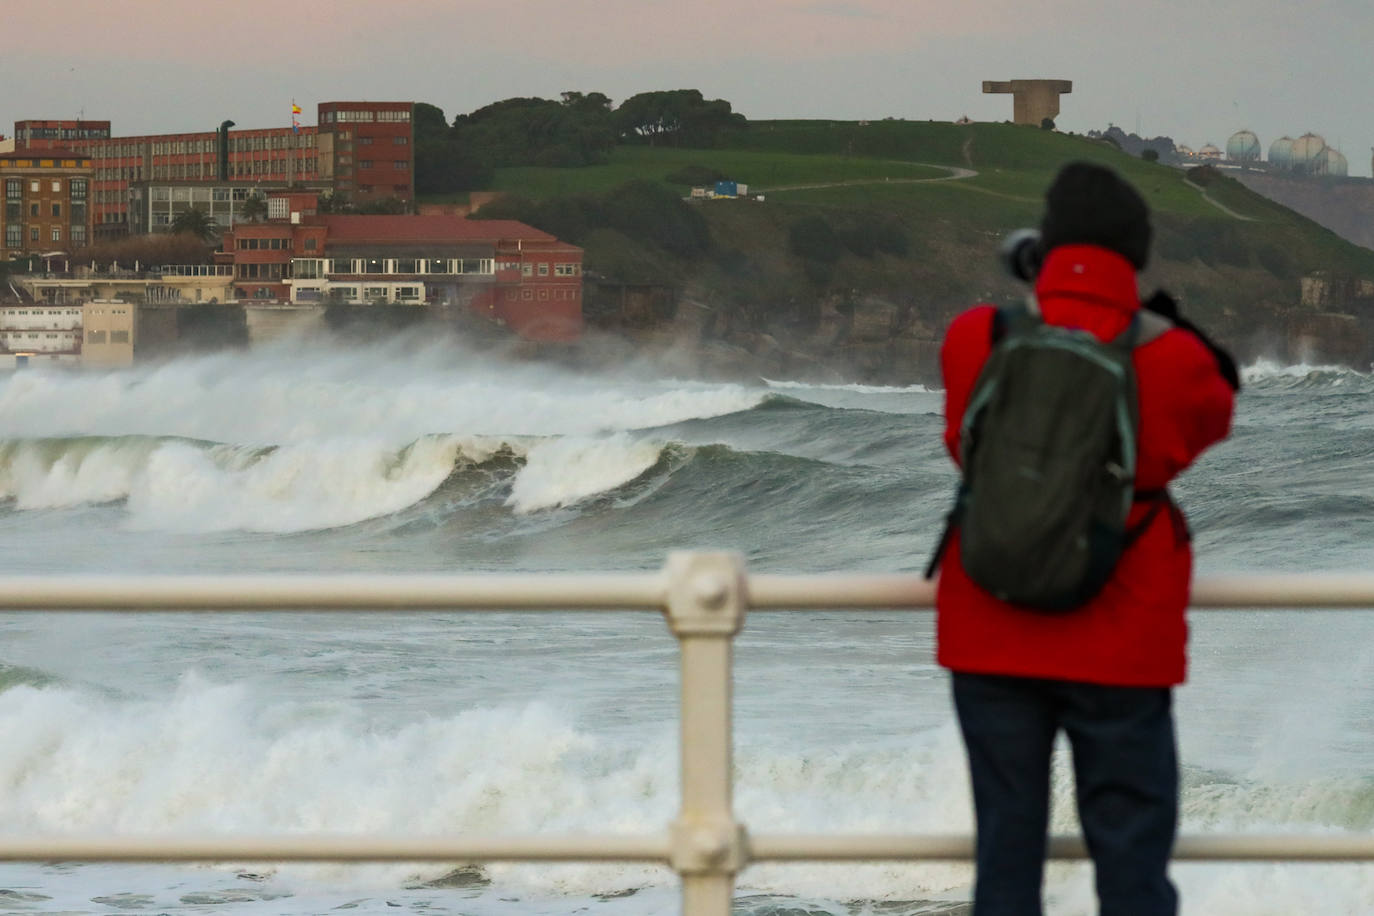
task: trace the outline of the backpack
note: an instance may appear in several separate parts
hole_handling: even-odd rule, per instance
[[[1041,319],[1037,302],[1032,297],[1024,307],[998,310],[993,323],[993,348],[973,387],[960,429],[962,480],[941,541],[925,574],[932,577],[955,529],[960,530],[961,562],[970,579],[1002,601],[1043,612],[1075,609],[1098,593],[1109,579],[1121,554],[1144,530],[1168,498],[1167,491],[1138,495],[1134,488],[1137,452],[1138,404],[1132,353],[1135,347],[1159,336],[1171,326],[1166,318],[1138,309],[1129,326],[1111,342],[1103,342],[1090,332],[1048,324]],[[1136,499],[1157,501],[1140,523],[1128,531],[1126,517]]]

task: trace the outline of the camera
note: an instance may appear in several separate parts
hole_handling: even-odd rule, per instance
[[[1023,228],[1015,231],[1008,235],[1002,244],[999,254],[1004,267],[1015,278],[1028,282],[1033,281],[1038,273],[1042,263],[1041,240],[1040,232],[1035,229]]]

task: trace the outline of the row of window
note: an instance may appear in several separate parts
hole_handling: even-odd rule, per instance
[[[4,211],[6,225],[18,224],[21,220],[22,204],[6,200]],[[70,204],[70,221],[83,225],[86,220],[86,206],[84,202]],[[59,203],[50,203],[51,218],[62,219],[63,205]],[[29,216],[35,219],[41,216],[41,204],[34,202],[29,205]]]
[[[420,302],[423,294],[423,286],[401,286],[395,287],[373,286],[360,287],[352,286],[334,286],[327,289],[313,288],[302,288],[294,291],[293,295],[294,301],[367,302],[383,302],[416,303]]]
[[[15,224],[7,224],[5,228],[5,243],[8,248],[18,248],[23,246],[23,239],[22,226]],[[84,245],[86,241],[86,227],[75,225],[70,227],[70,236],[69,241],[74,245]],[[29,240],[33,243],[41,242],[41,231],[39,226],[29,226]],[[62,227],[52,226],[49,233],[51,242],[61,242],[63,237]]]
[[[20,129],[17,134],[20,141],[27,145],[26,141],[34,139],[105,139],[110,137],[109,128],[62,128],[52,127],[42,128],[31,127]]]
[[[72,317],[82,315],[81,310],[77,309],[59,310],[50,308],[32,309],[6,309],[0,312],[0,318],[8,318],[16,316],[45,316],[49,317],[60,316]]]
[[[557,300],[574,301],[580,299],[580,291],[574,287],[555,287],[551,289],[546,287],[535,290],[529,288],[515,289],[506,289],[505,294],[506,301],[514,301],[518,299],[526,301],[536,300],[541,301]]]
[[[550,275],[550,264],[544,262],[534,263],[529,261],[519,265],[523,276],[530,277],[537,275],[541,277],[546,277]],[[553,276],[566,277],[578,276],[581,271],[581,264],[574,263],[557,263],[552,265]],[[516,265],[512,264],[507,266],[513,267]]]
[[[148,167],[141,165],[95,169],[94,178],[99,181],[126,181],[196,179],[216,176],[218,172],[218,163],[207,160],[202,162],[188,163],[158,164]],[[313,156],[295,157],[294,163],[290,158],[278,158],[267,160],[234,160],[229,163],[230,175],[242,176],[292,173],[299,177],[307,177],[316,173],[319,161]]]
[[[237,238],[235,247],[239,250],[293,250],[293,238]],[[306,240],[308,247],[314,247],[313,244],[316,240],[312,238]]]
[[[126,330],[110,330],[108,337],[108,343],[130,343],[130,333]],[[92,344],[101,344],[106,343],[106,332],[103,330],[88,330],[86,333],[86,342]]]
[[[409,137],[405,136],[392,136],[392,141],[393,145],[409,145]],[[358,145],[372,145],[375,138],[368,136],[358,137]]]
[[[322,123],[397,122],[409,122],[411,118],[409,110],[391,111],[343,110],[324,112],[321,119]]]
[[[411,163],[407,160],[394,160],[392,166],[394,170],[408,171]],[[374,160],[358,160],[358,166],[362,169],[372,169],[375,167]],[[340,164],[346,164],[345,159],[348,157],[340,157]]]
[[[494,259],[396,258],[303,258],[292,260],[292,276],[299,279],[321,279],[330,275],[382,275],[389,274],[412,275],[494,274]]]
[[[7,201],[16,201],[22,199],[23,180],[18,178],[7,178],[5,182],[5,196]],[[87,195],[88,181],[83,178],[69,179],[69,191],[72,199],[85,199]],[[36,194],[41,193],[42,187],[42,179],[29,179],[29,193]],[[62,191],[62,179],[51,179],[50,188],[52,193],[59,195]]]
[[[236,265],[236,276],[243,279],[279,280],[283,278],[285,265],[281,263],[266,263],[260,264],[250,263]]]

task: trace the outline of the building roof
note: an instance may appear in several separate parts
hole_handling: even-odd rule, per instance
[[[0,154],[6,157],[23,158],[44,158],[48,159],[61,158],[68,158],[91,159],[90,154],[80,153],[62,147],[17,147]]]
[[[556,242],[555,236],[514,220],[473,220],[450,215],[354,215],[330,214],[316,217],[311,220],[327,226],[329,243],[431,243],[509,240]]]

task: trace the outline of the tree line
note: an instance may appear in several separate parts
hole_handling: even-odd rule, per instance
[[[564,91],[558,100],[519,97],[502,100],[447,121],[441,107],[417,102],[414,113],[416,193],[437,194],[489,188],[495,168],[515,166],[575,167],[605,163],[615,145],[633,143],[700,148],[717,146],[727,132],[746,126],[745,116],[733,112],[731,103],[722,99],[707,100],[696,88],[642,92],[613,107],[612,100],[601,92]]]

